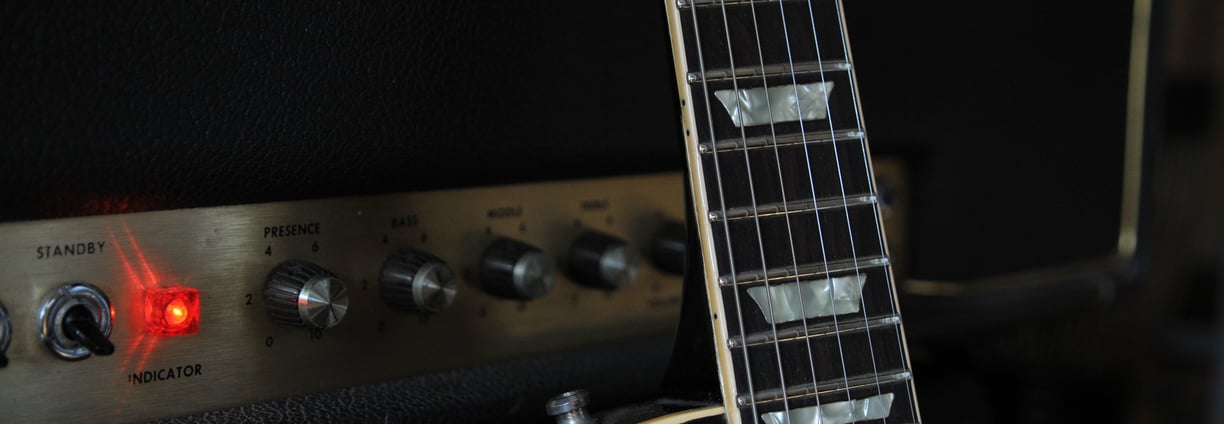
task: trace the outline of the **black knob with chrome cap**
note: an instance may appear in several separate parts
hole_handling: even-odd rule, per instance
[[[588,286],[613,290],[627,287],[633,284],[640,270],[641,260],[638,251],[623,240],[610,235],[594,231],[587,231],[578,237],[571,246],[568,267],[570,275],[579,283]]]
[[[6,353],[12,338],[12,324],[6,309],[4,308],[3,304],[0,304],[0,368],[5,368],[8,364],[8,360]]]
[[[304,261],[286,261],[275,268],[271,273],[265,287],[264,298],[265,305],[275,322],[281,325],[325,329],[339,324],[344,317],[348,308],[349,298],[345,283],[340,279],[320,266]]]
[[[455,273],[446,262],[426,252],[413,249],[404,249],[393,254],[384,262],[380,282],[380,292],[383,302],[395,309],[411,312],[422,312],[429,313],[442,311],[452,304],[457,293],[457,279]]]
[[[499,238],[490,244],[484,251],[481,262],[480,279],[488,292],[501,297],[525,300],[531,300],[544,296],[555,286],[555,262],[539,249],[526,243],[507,238]]]
[[[667,221],[659,230],[651,240],[650,253],[651,262],[660,270],[669,274],[678,275],[683,275],[686,261],[686,229],[684,223],[676,221]]]

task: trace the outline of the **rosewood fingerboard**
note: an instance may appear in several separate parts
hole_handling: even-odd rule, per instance
[[[823,422],[920,422],[903,329],[879,214],[879,208],[839,0],[772,1],[667,0],[695,203],[725,403],[730,421],[759,422],[785,418],[798,423],[804,414],[823,413]],[[737,126],[762,95],[766,95],[767,117],[763,122]],[[868,401],[875,415],[828,416],[840,407],[864,408]],[[801,98],[799,87],[825,86],[825,94],[788,104],[787,97]],[[815,116],[787,120],[783,108],[814,108]],[[754,89],[757,98],[744,94],[734,109],[719,100]]]

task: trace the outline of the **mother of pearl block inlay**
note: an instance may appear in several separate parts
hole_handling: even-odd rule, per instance
[[[736,127],[750,126],[804,120],[820,120],[828,117],[827,99],[835,83],[830,81],[807,84],[774,86],[767,89],[759,88],[732,90],[719,90],[714,93],[716,98],[722,103]]]
[[[821,405],[768,413],[761,415],[762,420],[768,424],[845,424],[863,421],[883,419],[889,416],[894,397],[894,393],[886,393],[862,399],[827,403]]]
[[[771,324],[775,324],[846,313],[859,312],[863,286],[866,279],[866,275],[857,275],[815,280],[754,287],[747,290],[749,295],[763,312],[766,320]],[[771,306],[773,314],[769,314]]]

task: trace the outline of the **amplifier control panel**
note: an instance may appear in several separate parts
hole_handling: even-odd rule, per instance
[[[677,322],[680,302],[684,207],[682,175],[676,173],[374,196],[194,209],[0,224],[0,410],[4,421],[129,421],[188,414],[288,396],[475,365],[599,342],[666,332]]]

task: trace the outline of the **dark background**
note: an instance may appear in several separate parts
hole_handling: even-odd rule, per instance
[[[1224,329],[1220,320],[1222,272],[1224,268],[1224,165],[1224,110],[1220,107],[1224,98],[1224,4],[1211,0],[1182,0],[1167,3],[1166,42],[1157,59],[1166,67],[1160,82],[1167,100],[1159,105],[1165,120],[1152,156],[1150,267],[1131,289],[1122,291],[1116,302],[1004,328],[919,343],[914,354],[920,372],[920,383],[925,418],[933,422],[1114,422],[1137,423],[1176,422],[1224,422],[1224,380],[1220,379]]]
[[[126,2],[102,4],[13,1],[0,6],[0,167],[6,198],[0,212],[4,221],[311,198],[678,169],[682,164],[668,45],[658,4],[649,2],[581,10],[570,3],[433,1],[355,4]],[[1108,254],[1115,239],[1121,175],[1122,106],[1130,5],[1120,2],[1033,5],[954,1],[888,5],[854,1],[847,8],[867,119],[876,153],[904,159],[911,168],[914,202],[909,267],[915,277],[960,281]],[[924,414],[929,422],[1224,422],[1224,380],[1218,378],[1224,327],[1219,322],[1222,245],[1224,119],[1224,6],[1214,0],[1179,0],[1160,4],[1155,113],[1165,118],[1150,146],[1146,251],[1137,268],[1112,276],[1118,296],[1044,312],[1039,304],[1012,304],[1000,309],[1038,311],[1020,320],[1003,320],[968,330],[911,322],[912,352]],[[910,302],[906,317],[944,313],[944,323],[982,318]],[[541,403],[531,396],[506,402]]]
[[[644,1],[609,7],[576,7],[560,2],[509,2],[425,1],[378,3],[205,2],[195,6],[138,1],[110,5],[15,1],[1,5],[0,80],[0,129],[6,137],[0,155],[10,201],[0,206],[0,221],[368,194],[683,169],[670,54],[661,7]],[[911,270],[915,278],[965,280],[1110,255],[1116,240],[1131,20],[1129,5],[987,5],[959,0],[932,5],[904,4],[884,9],[853,2],[845,6],[874,153],[905,159],[912,176]]]

